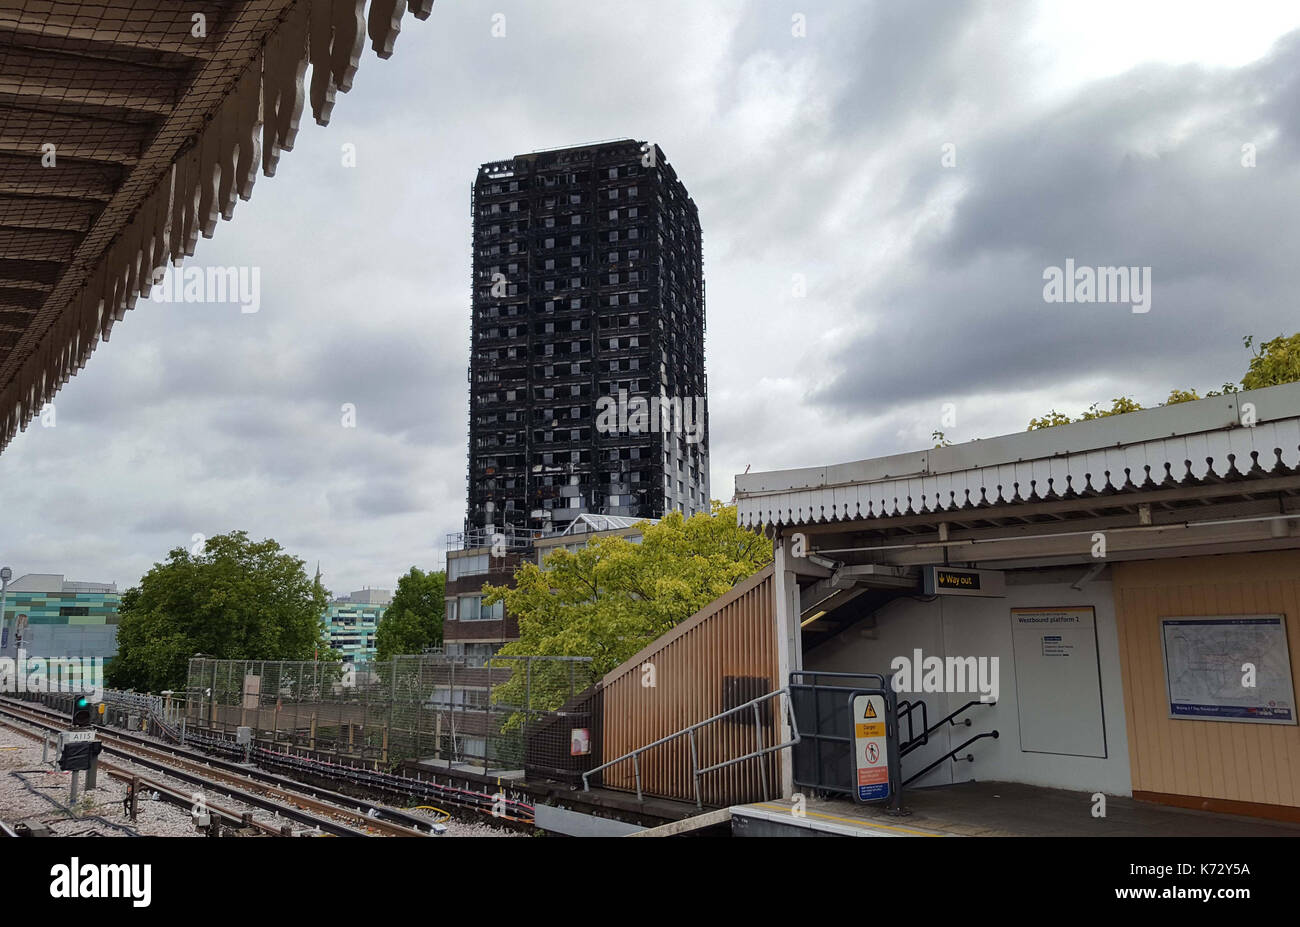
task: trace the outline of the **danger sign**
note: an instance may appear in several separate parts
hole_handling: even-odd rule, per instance
[[[856,797],[859,802],[877,801],[888,798],[890,793],[884,695],[858,695],[853,698],[852,708],[854,727],[856,782]]]

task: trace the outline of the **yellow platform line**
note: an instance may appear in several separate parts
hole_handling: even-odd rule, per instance
[[[811,811],[805,811],[804,815],[863,827],[878,828],[910,834],[915,836],[930,837],[937,837],[942,835],[872,822],[868,823],[862,819],[848,818],[823,814]],[[790,813],[791,809],[783,806],[760,803],[756,807],[787,813]]]

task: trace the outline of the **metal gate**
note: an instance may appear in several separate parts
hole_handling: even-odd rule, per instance
[[[857,796],[854,725],[851,707],[857,695],[881,695],[885,701],[885,726],[888,749],[889,809],[901,812],[902,789],[896,695],[886,675],[871,673],[846,673],[803,670],[791,673],[789,691],[801,740],[792,747],[794,784],[798,787]]]

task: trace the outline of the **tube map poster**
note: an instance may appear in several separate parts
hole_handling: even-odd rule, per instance
[[[1161,619],[1169,703],[1171,718],[1289,724],[1296,724],[1294,694],[1284,615],[1241,615],[1213,617],[1182,617]]]

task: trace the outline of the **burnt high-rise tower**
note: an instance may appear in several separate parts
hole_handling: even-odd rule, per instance
[[[696,206],[657,145],[629,140],[527,154],[481,166],[473,190],[473,276],[467,531],[500,526],[543,532],[560,529],[582,513],[656,518],[676,508],[689,515],[709,507],[708,444],[704,350],[705,309],[700,226]]]

